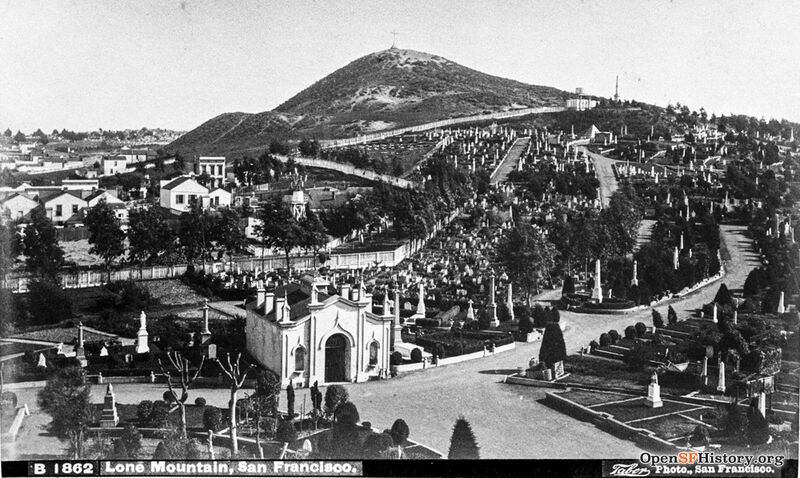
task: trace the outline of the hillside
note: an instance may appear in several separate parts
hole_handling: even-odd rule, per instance
[[[554,88],[527,84],[486,74],[463,66],[439,56],[421,52],[393,48],[361,57],[318,81],[272,111],[255,114],[241,113],[225,113],[209,120],[172,143],[165,149],[172,151],[211,153],[227,153],[265,145],[274,138],[283,139],[299,138],[305,136],[321,138],[353,136],[360,133],[377,131],[453,117],[526,107],[545,106],[560,106],[571,94]]]

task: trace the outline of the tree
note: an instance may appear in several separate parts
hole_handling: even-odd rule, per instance
[[[728,305],[733,306],[733,296],[727,287],[725,283],[721,284],[715,297],[713,301],[722,306]]]
[[[294,409],[295,395],[294,388],[291,382],[287,386],[286,390],[287,398],[287,412],[290,420],[294,418]]]
[[[601,347],[605,347],[611,345],[611,339],[608,333],[602,333],[599,338],[599,346]]]
[[[85,433],[92,416],[93,411],[90,399],[91,387],[85,383],[84,372],[79,366],[72,366],[62,369],[48,379],[46,386],[37,394],[37,401],[40,408],[53,417],[48,427],[50,432],[61,440],[68,440],[73,459],[81,459],[84,455]]]
[[[226,354],[226,363],[216,360],[218,366],[230,381],[230,400],[229,404],[230,410],[230,420],[231,452],[234,455],[238,453],[238,439],[237,432],[238,426],[237,413],[237,404],[238,392],[243,385],[249,371],[255,365],[251,364],[246,368],[242,369],[240,363],[241,357],[241,353],[237,353],[235,361],[231,363],[230,354]]]
[[[371,433],[365,440],[363,446],[363,459],[385,459],[390,452],[393,446],[393,439],[389,434],[385,433]]]
[[[147,419],[148,420],[153,409],[153,402],[149,400],[143,400],[138,403],[137,409],[137,419],[140,425],[141,426],[147,423]]]
[[[652,309],[652,318],[653,324],[655,328],[663,328],[664,326],[664,321],[662,315],[656,309]]]
[[[277,418],[278,414],[278,406],[279,396],[281,389],[280,380],[275,373],[268,370],[260,370],[256,376],[256,384],[254,393],[251,397],[252,407],[256,420],[256,445],[260,448],[261,430],[261,421],[264,416],[271,415]]]
[[[201,259],[204,271],[205,269],[205,261],[211,246],[213,234],[215,227],[215,218],[213,214],[203,209],[201,202],[196,199],[190,202],[189,210],[180,216],[180,231],[178,235],[181,248],[184,255],[190,263],[199,258]]]
[[[328,241],[327,231],[325,227],[317,214],[307,207],[305,215],[301,220],[300,225],[304,233],[302,240],[302,247],[308,251],[313,252],[314,264],[316,269],[316,261],[322,247],[326,245]]]
[[[297,433],[293,422],[290,418],[286,420],[281,420],[278,426],[276,435],[274,440],[288,444],[293,442],[297,440]]]
[[[26,264],[38,276],[50,279],[53,283],[58,283],[58,271],[62,265],[64,253],[59,245],[55,227],[52,222],[46,215],[44,207],[40,205],[31,211],[30,222],[25,228],[23,239],[23,253],[26,257]]]
[[[158,364],[162,374],[166,379],[168,386],[168,390],[179,408],[180,412],[180,433],[184,440],[187,436],[186,423],[186,412],[185,403],[188,398],[188,391],[189,387],[198,377],[204,363],[205,357],[202,358],[200,364],[195,371],[194,375],[190,375],[190,365],[188,359],[185,359],[178,351],[166,354],[170,364],[178,374],[178,378],[181,389],[180,397],[173,386],[171,374],[164,367],[160,359],[158,359]]]
[[[29,324],[31,325],[59,323],[72,317],[73,313],[73,309],[71,297],[59,284],[53,282],[49,279],[35,279],[28,282],[28,291],[25,308],[29,314],[30,319]]]
[[[27,138],[26,137],[22,132],[18,130],[16,134],[14,135],[13,139],[18,143],[26,141]]]
[[[326,390],[324,400],[325,412],[330,415],[335,415],[341,404],[347,402],[349,395],[347,391],[343,386],[334,384],[329,386]]]
[[[301,155],[311,157],[316,157],[320,150],[320,143],[316,140],[310,140],[307,138],[303,138],[298,145],[298,149]]]
[[[448,455],[448,459],[479,459],[479,448],[469,422],[463,417],[459,417],[454,426]]]
[[[501,241],[497,250],[498,258],[503,264],[510,278],[525,291],[526,298],[528,305],[532,307],[532,298],[538,290],[542,281],[550,277],[550,273],[555,265],[555,247],[547,240],[539,229],[527,224],[519,222]]]
[[[10,138],[12,135],[13,134],[9,127],[4,131],[3,135]]]
[[[599,218],[602,232],[601,242],[603,255],[607,257],[620,256],[630,253],[636,244],[639,226],[643,216],[640,203],[632,187],[623,187],[613,194],[608,206],[602,210]]]
[[[668,323],[671,325],[677,323],[678,319],[677,314],[674,308],[673,308],[671,304],[668,308],[668,313],[667,315],[668,319]]]
[[[128,228],[127,233],[129,246],[128,255],[130,260],[138,262],[140,266],[144,263],[152,262],[161,255],[170,253],[174,247],[175,235],[164,219],[154,207],[145,209],[134,209],[130,211]]]
[[[525,311],[520,317],[519,323],[518,325],[520,333],[526,334],[533,332],[534,325],[531,321],[530,314]]]
[[[125,248],[124,243],[125,235],[120,226],[120,222],[114,213],[113,209],[107,204],[105,200],[101,200],[97,205],[90,209],[85,218],[84,222],[89,231],[89,242],[92,246],[89,252],[102,258],[105,263],[109,276],[110,283],[110,269],[111,263],[125,252]]]
[[[620,334],[614,329],[610,329],[612,330],[609,330],[608,334],[611,340],[612,345],[617,343],[620,339]]]
[[[114,453],[118,459],[136,459],[138,454],[141,449],[141,443],[142,435],[134,425],[128,422],[124,427],[121,436],[114,441]]]
[[[216,223],[215,236],[219,245],[228,255],[231,268],[232,269],[233,254],[247,248],[247,240],[242,226],[240,217],[236,210],[228,207],[218,209],[220,216]]]
[[[627,339],[634,339],[636,336],[636,330],[634,326],[627,326],[624,330],[624,337]]]
[[[306,235],[300,223],[292,214],[288,207],[283,204],[279,196],[265,202],[259,214],[260,223],[255,228],[256,235],[260,238],[262,246],[268,248],[275,248],[282,249],[285,255],[287,271],[290,269],[289,253],[296,247],[303,247],[306,242]]]
[[[553,367],[556,362],[563,361],[566,357],[566,347],[562,331],[558,323],[550,323],[546,325],[539,354],[539,360],[544,363],[548,367]]]
[[[637,322],[634,327],[636,335],[636,337],[640,337],[639,338],[643,337],[647,330],[647,326],[642,322]]]

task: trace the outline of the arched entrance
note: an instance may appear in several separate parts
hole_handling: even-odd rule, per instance
[[[327,339],[325,346],[325,382],[342,382],[349,381],[350,357],[350,345],[348,339],[342,334],[334,334]]]

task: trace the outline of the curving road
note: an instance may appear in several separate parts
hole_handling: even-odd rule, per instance
[[[599,189],[601,202],[603,207],[607,207],[611,197],[618,187],[618,184],[612,168],[615,161],[602,155],[591,152],[584,146],[577,146],[577,150],[582,152],[588,156],[594,163],[596,175],[600,183]]]

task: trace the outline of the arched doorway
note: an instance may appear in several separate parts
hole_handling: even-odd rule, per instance
[[[327,339],[325,347],[325,382],[342,382],[349,381],[348,373],[350,366],[350,345],[348,340],[343,334],[334,334]]]

